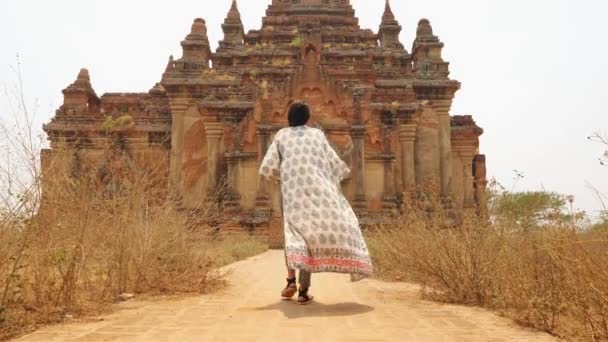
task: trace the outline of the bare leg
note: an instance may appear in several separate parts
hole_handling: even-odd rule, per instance
[[[296,277],[296,271],[293,269],[288,269],[288,278],[292,279]]]

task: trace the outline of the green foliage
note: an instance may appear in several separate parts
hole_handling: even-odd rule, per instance
[[[262,50],[263,49],[263,45],[256,43],[256,44],[251,46],[247,48],[247,52],[258,51]]]
[[[600,220],[602,224],[608,225],[608,209],[604,210],[600,213]]]
[[[294,38],[290,44],[289,45],[290,47],[299,48],[301,46],[302,42],[302,40],[300,36]]]
[[[599,222],[594,225],[593,224],[592,230],[608,232],[608,209],[601,211],[599,218]]]
[[[276,58],[272,60],[272,64],[273,66],[278,67],[287,66],[292,64],[292,60],[289,58]]]
[[[135,123],[133,117],[129,115],[123,115],[115,119],[111,116],[107,116],[104,122],[101,127],[101,129],[107,132],[118,131],[122,131],[130,129],[134,127]]]
[[[554,192],[542,191],[510,192],[504,189],[499,183],[494,183],[490,186],[489,193],[489,208],[491,216],[494,220],[509,224],[515,228],[526,230],[542,227],[548,222],[554,222],[559,221],[564,222],[572,220],[572,216],[567,215],[565,212],[567,200],[566,196]]]

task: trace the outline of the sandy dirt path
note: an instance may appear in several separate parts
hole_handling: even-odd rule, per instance
[[[105,341],[280,341],[284,342],[365,341],[556,341],[548,335],[518,327],[509,320],[482,309],[429,302],[420,299],[418,286],[410,284],[397,284],[371,280],[351,284],[346,275],[326,274],[313,275],[312,293],[315,297],[315,303],[308,306],[300,306],[288,301],[281,301],[278,295],[285,282],[283,251],[269,251],[259,256],[230,265],[229,287],[217,294],[174,300],[164,300],[148,302],[133,301],[122,304],[117,312],[92,322],[78,322],[47,327],[17,340],[25,342],[84,341],[90,342]]]

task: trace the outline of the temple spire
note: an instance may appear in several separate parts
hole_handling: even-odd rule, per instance
[[[207,29],[205,20],[201,18],[196,18],[192,24],[191,31],[181,43],[183,51],[183,56],[179,61],[180,69],[188,64],[190,70],[202,68],[207,69],[211,53],[210,47],[207,34]]]
[[[64,94],[69,93],[82,93],[93,96],[96,96],[91,84],[88,69],[82,68],[79,72],[75,81],[71,84],[65,89],[63,91]]]
[[[428,19],[423,18],[419,21],[416,33],[416,41],[423,42],[439,42],[439,41],[438,37],[433,34],[433,29]]]
[[[237,0],[232,0],[232,4],[227,16],[225,22],[228,22],[242,24],[239,9],[238,11]]]
[[[433,29],[428,19],[420,19],[416,32],[416,37],[413,46],[412,52],[415,70],[420,78],[447,78],[449,74],[449,63],[443,60],[442,55],[443,44],[433,32]]]
[[[385,24],[391,24],[396,22],[394,14],[392,11],[390,4],[390,0],[386,0],[384,13],[383,14],[382,19],[382,23]]]
[[[401,25],[399,23],[396,19],[394,14],[392,11],[389,0],[386,0],[385,4],[385,8],[380,26],[378,33],[378,39],[379,39],[381,48],[388,49],[403,49],[403,45],[399,42],[399,35],[402,29]]]
[[[99,105],[99,100],[91,84],[88,70],[84,68],[79,71],[79,72],[75,81],[62,91],[64,96],[64,100],[62,108],[64,113],[70,115],[76,115],[94,112],[96,111]]]
[[[222,29],[224,33],[224,39],[219,42],[220,49],[229,48],[235,47],[243,44],[244,34],[244,28],[242,23],[240,14],[236,0],[232,0],[232,4],[230,9],[222,25]]]

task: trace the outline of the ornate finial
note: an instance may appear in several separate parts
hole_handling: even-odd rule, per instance
[[[231,7],[230,12],[233,12],[234,11],[238,13],[238,11],[237,0],[232,0],[232,4]]]
[[[382,21],[384,23],[391,23],[395,21],[395,17],[392,11],[390,4],[390,0],[386,0],[384,14],[383,12]]]
[[[433,37],[433,30],[431,25],[428,19],[423,18],[419,21],[417,30],[416,35],[417,33],[417,37]]]
[[[64,95],[72,93],[86,93],[92,96],[96,96],[91,84],[88,69],[82,68],[79,72],[75,81],[62,91]]]
[[[184,60],[197,65],[203,68],[208,68],[209,57],[211,53],[208,40],[206,23],[204,19],[200,18],[196,18],[192,24],[191,31],[181,43],[183,50],[183,55],[181,60]],[[177,64],[176,67],[181,68]]]
[[[241,19],[236,0],[232,0],[232,4],[230,9],[222,25],[222,29],[224,33],[224,39],[219,42],[220,46],[220,49],[226,48],[230,48],[242,45],[244,37],[244,28]]]
[[[240,13],[238,9],[237,2],[236,0],[233,0],[232,3],[231,7],[228,13],[226,18],[225,23],[237,24],[241,24],[241,18]]]
[[[194,35],[206,35],[207,33],[206,23],[204,19],[200,18],[196,18],[193,23],[191,29],[191,34]]]
[[[82,68],[79,72],[75,81],[75,82],[70,85],[67,89],[76,90],[80,90],[89,91],[93,92],[89,74],[88,70],[86,68]]]
[[[83,80],[90,81],[90,78],[88,70],[86,68],[82,68],[79,72],[78,76],[77,77],[78,80]]]
[[[399,23],[396,19],[392,11],[389,0],[386,0],[385,5],[385,9],[383,14],[382,19],[378,33],[378,38],[380,42],[380,48],[397,49],[403,49],[403,45],[399,42],[399,35],[402,28]]]
[[[433,34],[433,29],[428,19],[423,18],[419,21],[416,33],[416,38],[414,43],[415,47],[418,43],[440,43],[439,38]]]

